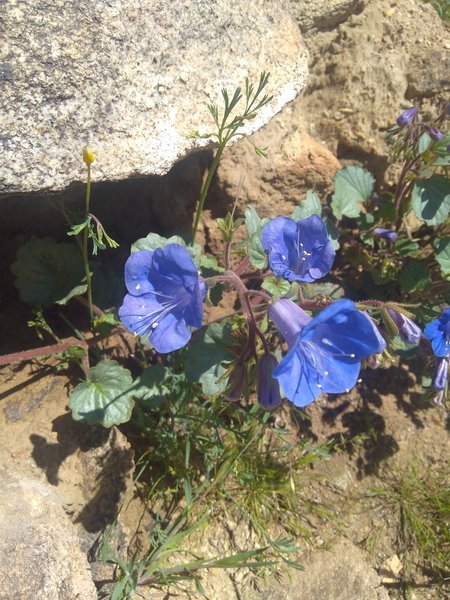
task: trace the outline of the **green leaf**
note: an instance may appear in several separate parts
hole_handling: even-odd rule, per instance
[[[420,182],[417,182],[414,186],[411,198],[412,200],[411,205],[417,217],[430,225],[439,225],[447,220],[450,210],[450,180],[442,175],[434,175],[428,179]]]
[[[206,328],[196,333],[189,345],[185,356],[185,360],[184,364],[187,377],[193,381],[200,383],[204,394],[211,395],[220,393],[224,391],[227,385],[227,378],[221,379],[226,370],[222,363],[228,363],[232,361],[234,357],[229,348],[233,343],[230,326],[226,321],[219,323],[212,323]]]
[[[345,216],[355,218],[360,214],[361,209],[358,203],[362,202],[368,199],[372,193],[374,185],[374,178],[367,170],[354,166],[350,166],[341,170],[336,174],[335,181],[335,191],[332,198],[331,205],[333,214],[338,220]]]
[[[75,244],[61,243],[50,237],[44,238],[32,238],[21,247],[18,251],[16,260],[10,269],[16,277],[14,284],[19,290],[21,300],[36,306],[46,307],[55,303],[60,304],[65,304],[74,296],[80,295],[87,291],[87,286],[83,282],[85,275],[81,254]]]
[[[331,243],[333,248],[336,252],[340,247],[340,244],[338,240],[339,238],[339,232],[335,225],[331,219],[331,217],[327,215],[323,220],[324,220],[327,230],[329,239]]]
[[[262,288],[266,290],[270,294],[273,296],[274,300],[278,299],[285,296],[289,293],[291,286],[289,282],[283,279],[275,277],[269,277],[265,278],[262,284]]]
[[[73,418],[77,421],[84,421],[90,423],[98,423],[105,427],[109,427],[126,422],[130,419],[134,403],[133,398],[133,382],[130,372],[114,361],[105,359],[90,370],[87,376],[87,381],[76,386],[70,394],[69,406],[72,411]]]
[[[302,285],[303,293],[306,299],[315,299],[320,295],[334,299],[342,298],[345,294],[344,289],[336,283],[328,282],[323,283],[305,284]]]
[[[155,408],[163,403],[171,390],[168,381],[169,370],[164,366],[160,364],[155,364],[143,370],[140,376],[134,382],[132,390],[132,395],[135,400],[139,400],[147,407]]]
[[[435,250],[435,256],[436,260],[440,266],[441,272],[443,276],[450,274],[450,237],[447,237],[436,240],[434,244]]]
[[[299,205],[295,208],[292,215],[292,219],[296,221],[306,218],[314,214],[321,216],[322,210],[320,199],[317,195],[313,190],[308,190],[305,199],[301,201]]]
[[[250,238],[256,233],[257,233],[260,227],[261,219],[258,214],[254,207],[251,205],[246,208],[244,213],[245,219],[245,223],[248,233],[248,237]]]
[[[399,280],[402,287],[407,293],[423,290],[427,288],[430,282],[428,271],[424,264],[416,260],[411,260],[400,273]]]
[[[429,134],[425,131],[424,131],[420,137],[419,140],[418,146],[418,150],[419,154],[423,154],[428,148],[432,142],[432,140]]]
[[[146,250],[153,251],[158,248],[162,248],[170,244],[178,244],[186,248],[186,245],[182,237],[176,235],[169,238],[166,238],[156,233],[149,233],[145,238],[141,238],[136,241],[131,247],[131,254],[139,250]]]
[[[414,256],[419,249],[418,243],[413,241],[406,237],[402,237],[397,239],[394,244],[394,250],[401,256]]]
[[[267,264],[267,258],[266,254],[263,249],[260,232],[256,232],[251,238],[248,245],[248,256],[252,265],[258,269],[264,269]]]

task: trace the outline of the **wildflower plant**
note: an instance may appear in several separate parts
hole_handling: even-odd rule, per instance
[[[223,237],[223,254],[213,257],[196,243],[196,235],[212,178],[225,147],[272,97],[265,92],[269,77],[263,72],[256,87],[246,79],[244,90],[237,88],[233,94],[222,90],[223,107],[208,105],[216,130],[212,133],[195,132],[194,137],[214,140],[218,146],[198,201],[192,230],[188,235],[165,238],[153,232],[134,243],[125,265],[124,279],[127,290],[117,311],[103,311],[93,304],[92,281],[99,277],[87,252],[117,246],[90,211],[90,168],[94,155],[87,148],[82,156],[89,172],[84,220],[68,231],[78,241],[80,261],[73,260],[76,246],[33,239],[20,251],[13,269],[22,298],[36,306],[40,330],[46,327],[43,310],[53,303],[66,304],[72,297],[87,306],[94,336],[54,346],[55,353],[78,345],[83,351],[84,380],[71,391],[69,405],[75,419],[110,427],[130,420],[147,435],[169,414],[172,431],[165,439],[178,442],[182,431],[185,457],[171,471],[177,474],[176,494],[184,493],[187,508],[169,533],[175,537],[186,530],[190,507],[208,497],[265,434],[272,413],[285,403],[302,409],[322,395],[347,393],[357,384],[363,368],[384,365],[396,351],[413,346],[437,358],[432,385],[441,404],[447,399],[450,332],[449,286],[450,262],[450,182],[447,176],[450,163],[450,134],[445,130],[449,106],[432,122],[423,120],[417,107],[406,107],[388,133],[393,160],[401,163],[399,179],[394,189],[376,193],[374,176],[357,165],[338,170],[331,202],[322,201],[311,189],[290,215],[262,217],[249,205],[237,219],[234,210],[217,221]],[[135,334],[139,358],[130,370],[123,365],[89,352],[102,338],[116,332]],[[157,550],[126,579],[122,589],[158,579],[164,570]],[[237,308],[226,318],[214,322],[208,316],[222,286],[234,291]],[[195,438],[200,455],[209,457],[195,477],[190,470],[190,443]],[[216,564],[210,561],[188,563],[184,571],[192,573],[227,560],[218,558]],[[203,407],[197,420],[211,425],[211,432],[190,431],[197,409]],[[189,415],[179,427],[173,406],[181,401]],[[288,544],[268,544],[280,557]],[[230,438],[244,445],[238,453],[232,453]],[[3,363],[24,358],[24,352],[3,358]],[[238,414],[245,416],[238,436],[236,431]],[[206,441],[212,434],[217,441],[213,451]],[[260,555],[260,551],[243,557],[244,563]],[[221,416],[212,425],[209,409]],[[33,353],[33,357],[49,353],[49,347]],[[183,569],[166,573],[179,576]]]

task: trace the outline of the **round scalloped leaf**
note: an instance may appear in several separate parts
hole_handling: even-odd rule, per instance
[[[170,244],[177,244],[185,248],[191,256],[196,267],[199,268],[201,255],[201,249],[199,245],[195,244],[191,246],[186,246],[186,244],[182,237],[175,235],[169,238],[166,238],[156,233],[150,233],[144,238],[138,239],[131,247],[131,253],[142,250],[154,251],[158,248],[162,248]]]
[[[444,223],[448,218],[450,210],[450,180],[442,175],[434,175],[428,179],[416,183],[412,191],[411,202],[412,207],[417,217],[430,225],[438,225]]]
[[[450,237],[446,237],[438,240],[437,239],[434,245],[435,247],[435,257],[440,266],[441,272],[444,277],[450,274]]]
[[[80,384],[74,388],[70,394],[69,406],[72,411],[73,418],[77,421],[84,421],[91,424],[98,423],[105,427],[109,427],[129,421],[134,405],[133,395],[135,387],[130,372],[114,361],[106,359],[100,362],[89,371],[86,382]]]
[[[320,199],[317,195],[313,190],[308,190],[305,199],[301,201],[299,205],[295,208],[292,215],[292,219],[296,221],[306,218],[314,214],[321,216],[322,210]]]
[[[59,243],[51,237],[44,238],[32,238],[18,250],[17,257],[11,269],[16,278],[14,284],[18,288],[21,300],[35,306],[47,307],[53,304],[66,304],[72,296],[82,295],[88,287],[83,282],[85,275],[81,255],[76,245],[68,243]]]
[[[335,191],[332,197],[331,206],[333,214],[338,220],[344,216],[352,218],[357,218],[361,211],[360,203],[368,199],[372,193],[375,181],[371,173],[361,167],[353,166],[349,166],[338,171],[335,177]]]
[[[223,392],[226,388],[228,382],[227,378],[222,376],[226,373],[226,368],[221,364],[231,362],[234,357],[228,348],[233,342],[230,325],[224,321],[221,323],[212,323],[205,328],[197,332],[190,343],[184,359],[186,374],[191,381],[199,382],[205,395],[217,394]]]

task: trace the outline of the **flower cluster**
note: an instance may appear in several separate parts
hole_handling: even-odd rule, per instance
[[[227,398],[237,401],[246,387],[247,375],[246,362],[254,360],[259,404],[269,410],[279,405],[283,394],[296,406],[303,407],[311,403],[322,393],[346,393],[357,383],[363,359],[375,364],[386,347],[386,342],[369,314],[347,299],[340,299],[329,304],[313,317],[292,300],[285,298],[273,300],[265,293],[247,289],[237,272],[227,270],[223,275],[212,277],[213,283],[226,280],[235,286],[247,317],[248,339],[244,349],[230,370]],[[178,244],[169,244],[159,249],[135,251],[125,264],[125,280],[128,292],[119,311],[119,317],[129,331],[148,338],[158,353],[169,353],[187,344],[191,337],[191,328],[201,327],[207,287],[186,248]],[[267,255],[270,270],[265,272],[290,282],[311,283],[325,276],[331,268],[335,254],[324,223],[317,214],[297,221],[280,216],[266,223],[261,231],[261,244]],[[424,330],[439,360],[433,385],[440,392],[445,388],[448,376],[450,333],[450,307]],[[270,351],[253,313],[250,300],[252,292],[264,297],[268,305],[268,315],[287,345],[287,352],[279,363]],[[395,304],[384,309],[384,319],[407,343],[418,344],[422,335],[420,328]],[[375,229],[373,235],[394,241],[397,234],[389,230]],[[259,337],[263,342],[263,354],[259,356],[255,341]],[[413,111],[402,118],[414,119]]]

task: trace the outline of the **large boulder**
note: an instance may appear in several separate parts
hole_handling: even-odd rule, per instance
[[[268,90],[275,98],[241,132],[255,132],[304,88],[307,75],[307,55],[300,32],[285,0],[228,1],[191,0],[183,2],[166,2],[162,0],[105,0],[51,3],[40,0],[11,0],[0,4],[0,115],[0,194],[61,189],[84,178],[81,150],[87,143],[95,150],[94,176],[97,181],[125,179],[131,176],[167,173],[175,162],[206,141],[200,143],[189,136],[191,130],[210,132],[213,126],[206,104],[220,102],[220,89],[226,88],[232,91],[248,77],[256,83],[262,70],[271,72]]]
[[[95,600],[97,595],[86,557],[81,550],[75,529],[66,515],[56,494],[51,486],[35,479],[8,475],[0,471],[0,597],[5,599],[26,600]]]

